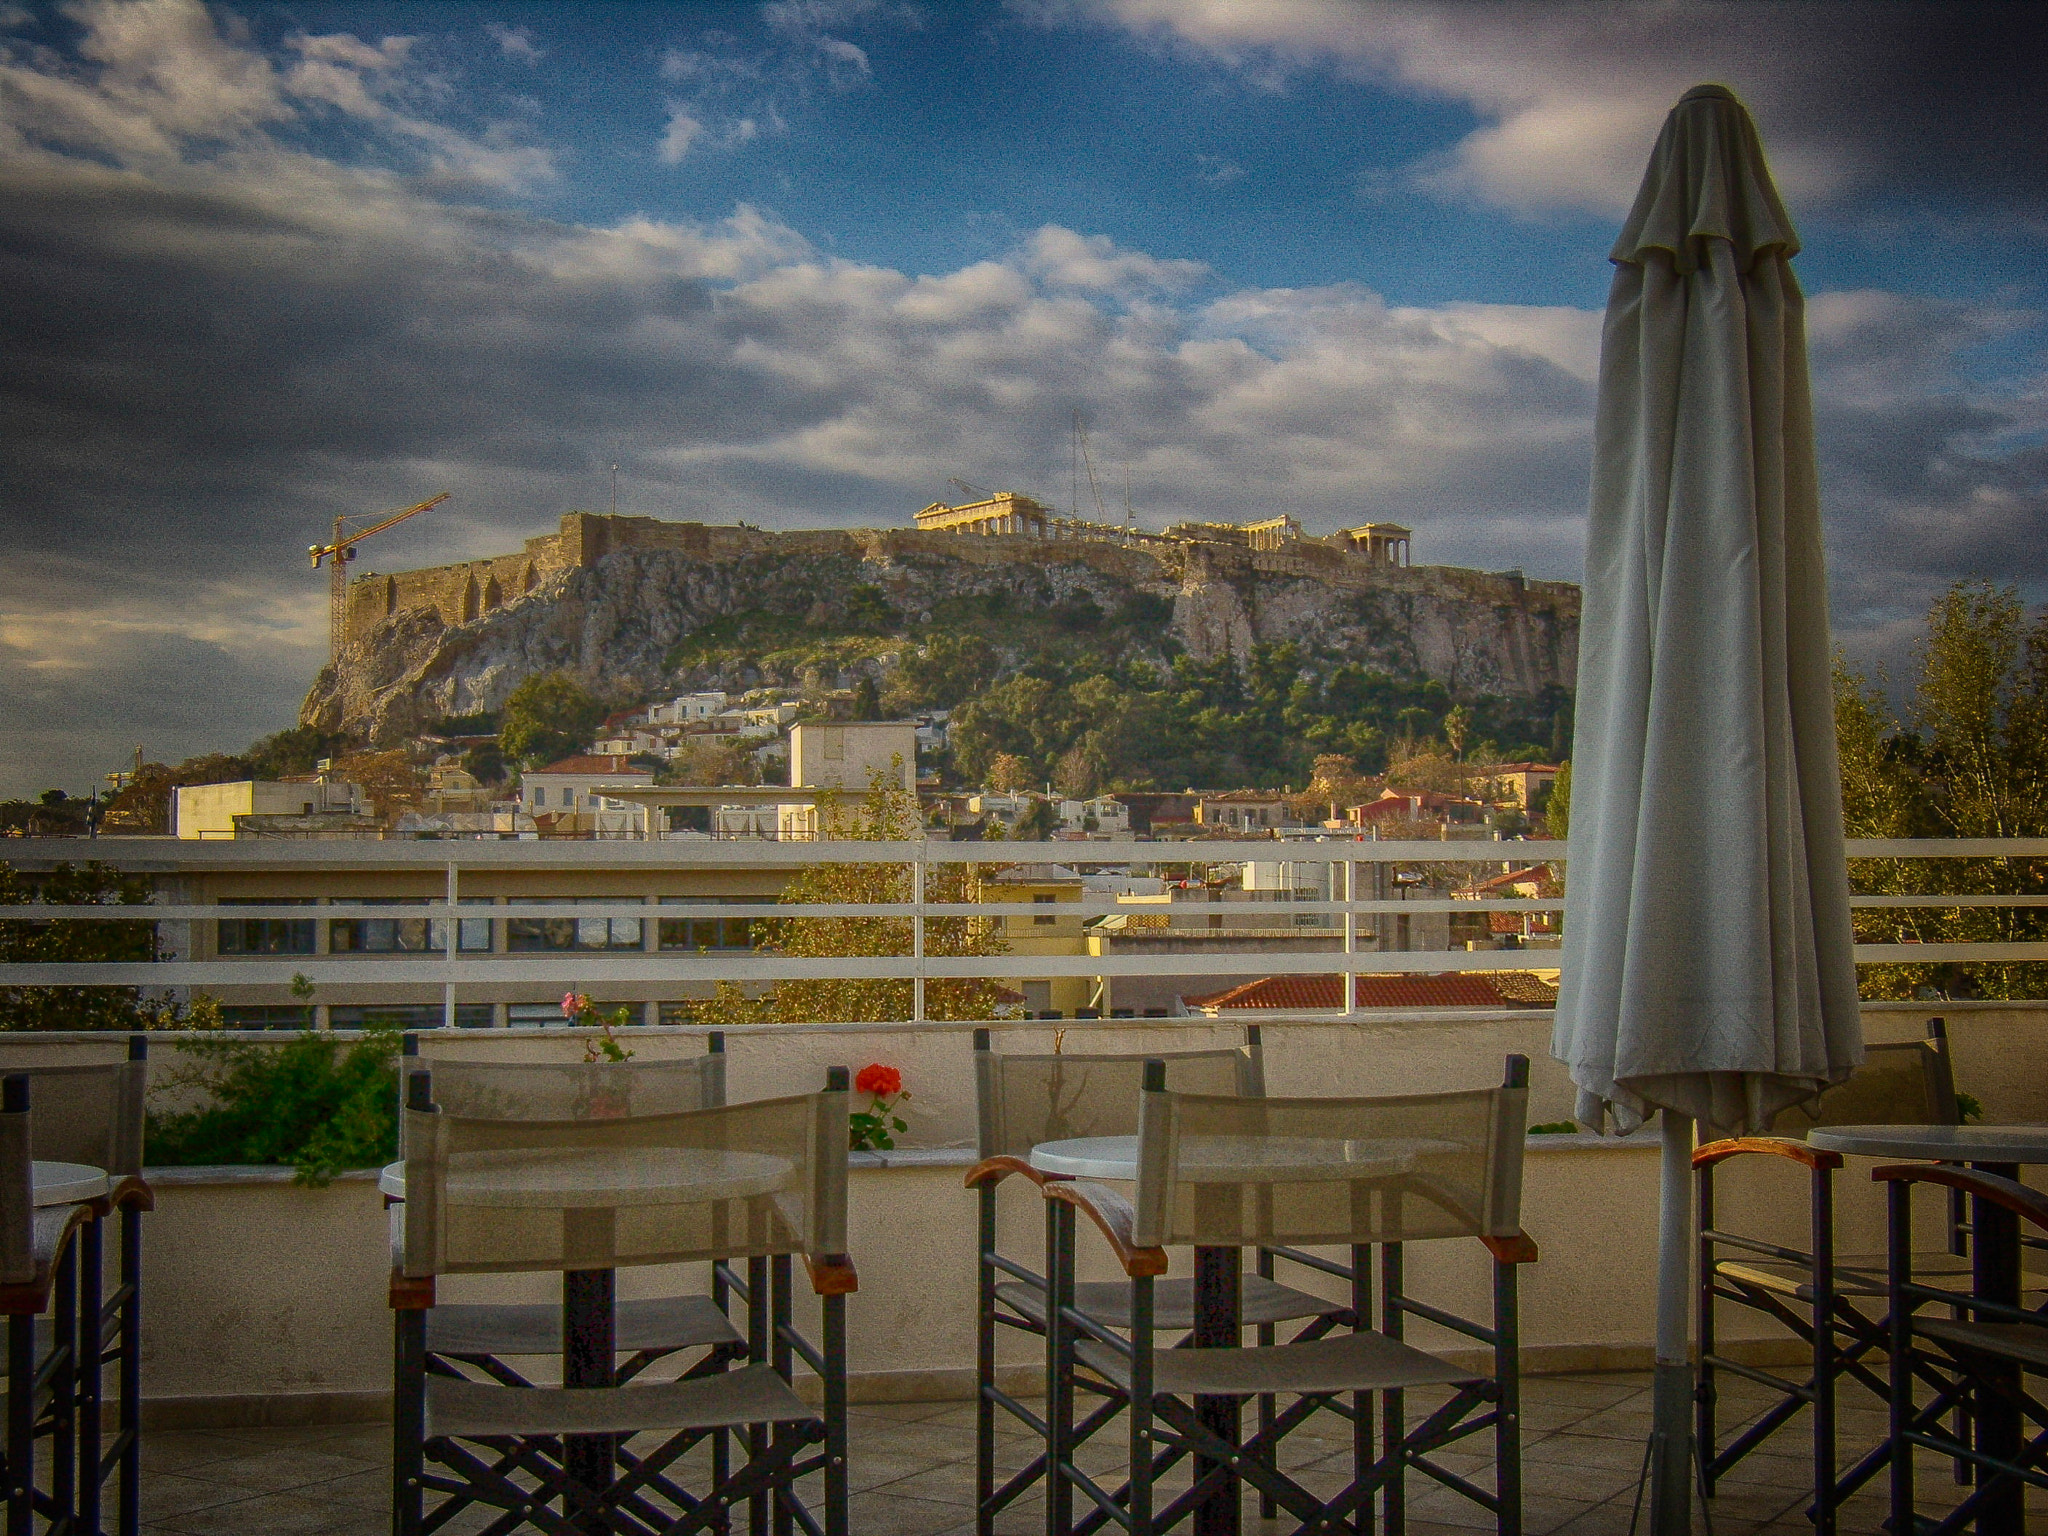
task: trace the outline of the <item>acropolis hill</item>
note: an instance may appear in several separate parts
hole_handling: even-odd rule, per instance
[[[1244,524],[1180,524],[1161,533],[1063,518],[1025,497],[1003,493],[976,504],[926,507],[914,528],[790,531],[568,512],[556,533],[526,539],[520,552],[424,570],[359,576],[348,587],[346,641],[337,667],[324,669],[302,707],[302,723],[395,742],[428,720],[496,709],[524,676],[561,668],[605,697],[649,696],[671,686],[845,685],[845,665],[883,677],[893,655],[965,613],[1146,615],[1143,648],[1164,658],[1177,648],[1203,660],[1292,640],[1311,662],[1357,661],[1397,677],[1438,679],[1455,693],[1524,696],[1573,683],[1580,594],[1575,585],[1406,562],[1408,528],[1374,523],[1319,539],[1285,516]],[[865,634],[835,675],[819,677],[816,654],[799,677],[775,675],[797,650],[721,662],[716,675],[691,670],[692,641],[722,621],[778,621],[816,642]],[[901,632],[893,650],[877,633]]]

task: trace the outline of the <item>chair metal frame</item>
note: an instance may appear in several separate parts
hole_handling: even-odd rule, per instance
[[[2020,1529],[2025,1488],[2048,1489],[2048,1400],[2025,1391],[2026,1375],[2048,1376],[2048,1307],[2028,1309],[2017,1295],[1962,1294],[1916,1281],[1912,1264],[1911,1192],[1914,1184],[1931,1184],[2001,1211],[2019,1239],[2022,1221],[2048,1236],[2048,1197],[2010,1178],[1944,1163],[1878,1166],[1871,1178],[1887,1186],[1890,1383],[1890,1529],[1920,1536],[1950,1536],[1976,1521],[1981,1528]],[[1941,1519],[1932,1521],[1915,1513],[1915,1471],[1911,1447],[1937,1452],[1973,1469],[1974,1490]],[[1972,1441],[1968,1427],[1982,1412],[1960,1415],[1954,1410],[1996,1399],[2018,1412],[2020,1424],[2007,1443],[1993,1448]],[[1939,1321],[1920,1316],[1920,1308],[1932,1304],[1947,1308],[1952,1317]],[[1913,1401],[1916,1380],[1933,1387],[1932,1399],[1923,1405]],[[2011,1257],[2016,1266],[2022,1245],[2013,1241]]]
[[[1044,1451],[998,1485],[996,1478],[996,1415],[999,1411],[1024,1424],[1044,1444],[1050,1435],[1048,1420],[1001,1388],[996,1379],[998,1326],[1044,1339],[1048,1278],[1000,1251],[997,1189],[1009,1176],[1022,1176],[1040,1188],[1066,1177],[1044,1173],[1016,1154],[995,1152],[990,1142],[988,1097],[995,1091],[986,1058],[994,1058],[991,1030],[973,1031],[982,1159],[966,1177],[966,1186],[978,1192],[976,1343],[977,1403],[976,1432],[976,1524],[978,1536],[991,1536],[995,1515],[1044,1479],[1047,1457]],[[1275,1251],[1260,1250],[1258,1276],[1268,1284],[1262,1296],[1279,1321],[1308,1320],[1296,1340],[1317,1337],[1350,1321],[1349,1308],[1297,1292],[1298,1302],[1290,1306],[1274,1276]],[[1078,1062],[1125,1061],[1142,1071],[1145,1062],[1216,1058],[1233,1053],[1244,1059],[1238,1073],[1241,1090],[1250,1096],[1264,1096],[1263,1032],[1256,1023],[1246,1026],[1244,1047],[1142,1056],[1053,1055]],[[1115,1417],[1120,1405],[1105,1401],[1087,1421],[1089,1433]],[[1255,1323],[1261,1344],[1274,1343],[1276,1321]],[[1055,1209],[1046,1207],[1046,1254],[1053,1252]],[[1270,1398],[1260,1399],[1261,1424],[1270,1424],[1276,1408]],[[1028,1054],[1025,1059],[1050,1062],[1054,1056]]]
[[[1234,1435],[1242,1400],[1261,1393],[1239,1390],[1221,1414],[1156,1386],[1154,1288],[1169,1266],[1164,1249],[1139,1244],[1134,1205],[1101,1185],[1066,1179],[1042,1185],[1051,1222],[1048,1459],[1055,1475],[1048,1497],[1048,1533],[1083,1536],[1113,1524],[1134,1536],[1155,1536],[1193,1517],[1217,1487],[1239,1479],[1257,1489],[1263,1509],[1282,1509],[1300,1521],[1294,1534],[1373,1530],[1376,1495],[1385,1536],[1401,1536],[1406,1524],[1405,1475],[1412,1468],[1493,1513],[1500,1536],[1520,1536],[1522,1525],[1518,1267],[1539,1257],[1526,1233],[1480,1237],[1493,1265],[1491,1324],[1460,1316],[1407,1294],[1401,1241],[1351,1245],[1348,1264],[1282,1246],[1273,1254],[1349,1283],[1350,1295],[1344,1316],[1352,1335],[1377,1334],[1402,1348],[1407,1318],[1423,1319],[1484,1344],[1494,1355],[1490,1374],[1459,1375],[1449,1400],[1410,1428],[1403,1386],[1286,1390],[1295,1400],[1242,1442]],[[1277,1452],[1284,1438],[1320,1410],[1332,1411],[1352,1425],[1352,1481],[1332,1499],[1321,1499],[1277,1468]],[[1076,1212],[1085,1213],[1108,1243],[1130,1283],[1129,1327],[1114,1328],[1075,1305]],[[1112,1492],[1078,1466],[1077,1450],[1119,1409],[1128,1417],[1128,1479]],[[1494,1436],[1496,1480],[1492,1493],[1430,1458],[1432,1453],[1490,1428]],[[1157,1478],[1190,1456],[1196,1460],[1191,1486],[1163,1508],[1155,1508]],[[1094,1344],[1122,1363],[1127,1388],[1085,1364],[1079,1346]],[[1528,1058],[1509,1056],[1503,1088],[1526,1090]],[[1074,1407],[1080,1390],[1103,1395],[1105,1404],[1077,1424]],[[1073,1494],[1077,1488],[1095,1508],[1076,1521]],[[1148,1075],[1145,1093],[1164,1093],[1164,1072]],[[1263,1346],[1277,1359],[1295,1346]],[[1227,1339],[1198,1339],[1197,1345],[1235,1344]],[[1380,1327],[1374,1327],[1375,1277]]]
[[[142,1175],[142,1091],[146,1075],[147,1037],[129,1034],[122,1063],[18,1069],[6,1075],[5,1112],[23,1117],[28,1155],[46,1150],[54,1161],[85,1161],[88,1153],[109,1177],[108,1191],[90,1202],[30,1210],[26,1268],[14,1268],[15,1280],[0,1284],[0,1314],[7,1318],[8,1409],[0,1476],[5,1492],[5,1536],[28,1536],[39,1517],[50,1536],[102,1536],[108,1482],[115,1482],[114,1529],[118,1536],[140,1536],[142,1213],[153,1208],[153,1196]],[[38,1077],[86,1073],[107,1078],[111,1145],[95,1150],[70,1145],[69,1128],[46,1119],[39,1137],[32,1110],[33,1084]],[[108,1366],[114,1367],[120,1391],[119,1423],[111,1437],[106,1434],[104,1388]],[[36,1440],[52,1441],[47,1487],[15,1470],[34,1466]],[[105,1254],[108,1219],[118,1216],[118,1281],[108,1289]]]
[[[485,1505],[506,1511],[489,1529],[498,1533],[528,1527],[567,1536],[684,1536],[697,1531],[728,1533],[736,1509],[745,1506],[751,1535],[849,1536],[845,1297],[858,1289],[856,1272],[846,1254],[805,1255],[809,1279],[822,1304],[821,1336],[815,1345],[792,1322],[793,1270],[789,1252],[746,1258],[744,1278],[727,1258],[712,1259],[712,1303],[726,1319],[735,1303],[744,1308],[744,1325],[666,1386],[699,1381],[709,1387],[734,1368],[765,1365],[787,1386],[799,1359],[820,1378],[822,1403],[816,1416],[683,1428],[646,1453],[626,1449],[631,1432],[429,1437],[425,1430],[429,1374],[517,1392],[535,1385],[493,1355],[434,1351],[427,1321],[436,1301],[433,1278],[410,1278],[395,1266],[390,1290],[394,1319],[394,1536],[425,1536],[466,1506]],[[618,1365],[615,1337],[563,1337],[564,1385],[619,1389],[656,1360],[708,1342],[656,1343]],[[694,1494],[666,1474],[679,1458],[706,1441],[711,1447],[710,1486]],[[406,1076],[409,1110],[433,1114],[431,1071],[414,1068]],[[799,1480],[817,1474],[824,1480],[823,1522],[802,1503]],[[574,1287],[611,1286],[611,1271],[563,1271],[565,1299]],[[825,1092],[843,1100],[850,1084],[847,1068],[828,1068]],[[592,1470],[603,1474],[604,1492],[594,1500],[586,1493]],[[673,1517],[645,1497],[651,1492],[681,1511]],[[430,1514],[423,1503],[429,1491],[447,1496]],[[530,1490],[513,1480],[522,1471],[536,1482]],[[736,1468],[731,1453],[736,1442],[746,1452]]]
[[[1874,1265],[1845,1270],[1836,1256],[1834,1174],[1844,1165],[1841,1154],[1808,1147],[1803,1141],[1776,1134],[1715,1140],[1692,1154],[1698,1198],[1696,1325],[1700,1354],[1695,1396],[1695,1427],[1702,1487],[1710,1497],[1718,1480],[1805,1409],[1811,1409],[1812,1498],[1807,1513],[1818,1536],[1834,1536],[1840,1506],[1884,1467],[1890,1458],[1890,1442],[1881,1443],[1844,1470],[1839,1464],[1837,1389],[1842,1380],[1854,1381],[1884,1403],[1892,1391],[1882,1364],[1890,1352],[1888,1316],[1857,1304],[1860,1297],[1884,1304],[1883,1282]],[[1809,1186],[1809,1246],[1804,1251],[1722,1229],[1716,1218],[1715,1173],[1720,1163],[1746,1156],[1773,1157],[1806,1169]],[[1801,1382],[1733,1358],[1717,1350],[1717,1304],[1724,1301],[1773,1318],[1811,1350],[1811,1369]],[[1917,1053],[1935,1123],[1959,1123],[1944,1020],[1935,1018],[1922,1041],[1873,1046],[1868,1051]],[[1720,1436],[1716,1374],[1725,1370],[1779,1393],[1777,1400],[1724,1444]],[[1799,1279],[1772,1286],[1726,1252],[1798,1269]],[[1965,1253],[1959,1197],[1950,1212],[1949,1254]]]

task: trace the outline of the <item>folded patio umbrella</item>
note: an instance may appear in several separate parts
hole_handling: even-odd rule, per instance
[[[1660,1439],[1674,1452],[1659,1489],[1658,1528],[1682,1530],[1687,1512],[1684,1397],[1691,1391],[1686,1336],[1692,1121],[1730,1132],[1763,1130],[1777,1111],[1848,1075],[1862,1059],[1830,681],[1830,646],[1801,291],[1788,263],[1799,247],[1747,112],[1723,86],[1690,90],[1668,116],[1620,240],[1603,336],[1580,651],[1562,979],[1552,1048],[1579,1087],[1578,1119],[1627,1131],[1662,1109],[1666,1144],[1658,1325]]]

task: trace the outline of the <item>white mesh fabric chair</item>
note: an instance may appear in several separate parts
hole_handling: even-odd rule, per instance
[[[98,1352],[93,1348],[99,1287],[91,1286],[92,1307],[82,1306],[83,1238],[107,1207],[104,1200],[37,1205],[34,1179],[35,1143],[30,1076],[8,1073],[0,1090],[0,1312],[7,1320],[7,1420],[3,1466],[7,1531],[98,1529],[98,1434],[88,1444],[79,1433],[80,1409],[89,1396],[97,1413]],[[88,1486],[94,1496],[94,1524],[79,1525],[80,1497]],[[38,1441],[48,1441],[48,1454],[38,1455]]]
[[[431,1059],[433,1097],[441,1113],[479,1119],[588,1120],[677,1113],[721,1107],[726,1101],[726,1053],[723,1033],[711,1032],[704,1055],[656,1061],[532,1063],[488,1059]],[[632,1300],[617,1305],[617,1346],[631,1357],[618,1368],[618,1380],[627,1380],[660,1359],[685,1350],[707,1350],[690,1371],[704,1375],[746,1355],[745,1339],[728,1318],[729,1295],[746,1293],[747,1284],[721,1263],[714,1267],[712,1293]],[[482,1374],[510,1385],[526,1382],[507,1357],[558,1356],[562,1348],[560,1308],[546,1305],[444,1303],[433,1308],[427,1319],[428,1370],[447,1375]],[[402,1083],[429,1067],[414,1033],[403,1039]]]
[[[1837,1408],[1840,1383],[1853,1382],[1884,1403],[1890,1390],[1884,1365],[1888,1350],[1886,1255],[1839,1255],[1834,1247],[1834,1178],[1843,1156],[1804,1144],[1808,1130],[1833,1125],[1961,1123],[1943,1019],[1935,1018],[1922,1041],[1868,1046],[1864,1064],[1848,1080],[1777,1116],[1769,1135],[1708,1141],[1694,1152],[1699,1230],[1697,1325],[1701,1351],[1696,1407],[1701,1477],[1709,1493],[1742,1459],[1808,1410],[1813,1497],[1808,1512],[1818,1536],[1833,1536],[1840,1505],[1887,1465],[1891,1446],[1882,1440],[1845,1468],[1840,1463]],[[1805,1251],[1723,1227],[1716,1211],[1715,1171],[1732,1159],[1760,1157],[1806,1170],[1810,1233]],[[1770,1317],[1808,1347],[1811,1362],[1796,1380],[1730,1357],[1717,1349],[1718,1310],[1723,1303]],[[1952,1208],[1950,1251],[1913,1255],[1915,1279],[1966,1288],[1971,1272],[1960,1208]],[[1717,1377],[1723,1370],[1756,1382],[1777,1394],[1723,1443]]]
[[[147,1039],[139,1032],[73,1048],[102,1059],[59,1066],[12,1066],[0,1052],[0,1070],[20,1075],[32,1091],[29,1155],[34,1162],[83,1164],[108,1174],[108,1193],[84,1205],[36,1210],[34,1226],[45,1266],[53,1257],[61,1273],[42,1274],[11,1299],[41,1311],[55,1308],[44,1348],[61,1358],[70,1404],[66,1423],[48,1425],[69,1448],[76,1470],[70,1477],[80,1530],[100,1531],[106,1483],[118,1477],[114,1530],[126,1536],[140,1531],[140,1440],[134,1405],[140,1402],[140,1312],[142,1269],[142,1214],[153,1207],[153,1196],[142,1176]],[[122,1404],[122,1421],[111,1439],[105,1434],[103,1382],[108,1365],[116,1367]],[[109,1289],[105,1263],[106,1229],[109,1217],[117,1217],[118,1279]]]
[[[965,1181],[980,1194],[977,1314],[977,1529],[986,1536],[997,1514],[1044,1477],[1043,1454],[996,1486],[996,1413],[1001,1410],[1044,1436],[1045,1421],[1005,1392],[996,1381],[996,1339],[999,1326],[1044,1337],[1047,1283],[1043,1275],[1001,1252],[996,1189],[1005,1179],[1018,1174],[1041,1186],[1052,1179],[1027,1161],[1033,1148],[1047,1142],[1083,1137],[1134,1134],[1146,1057],[1138,1055],[997,1053],[989,1030],[977,1029],[974,1036],[980,1159]],[[1264,1093],[1263,1043],[1259,1026],[1250,1025],[1244,1046],[1150,1056],[1164,1064],[1168,1083],[1181,1091],[1254,1097]],[[1261,1250],[1258,1275],[1247,1281],[1243,1312],[1245,1325],[1259,1327],[1261,1343],[1272,1343],[1275,1324],[1308,1318],[1316,1334],[1344,1320],[1344,1309],[1273,1280],[1271,1254]],[[1161,1283],[1154,1297],[1156,1327],[1186,1331],[1193,1323],[1192,1283],[1184,1279]],[[1129,1288],[1115,1282],[1081,1282],[1079,1305],[1120,1327]],[[1117,1404],[1108,1401],[1084,1422],[1085,1433],[1114,1416]]]
[[[404,1536],[437,1528],[469,1504],[503,1512],[489,1529],[638,1533],[725,1529],[735,1504],[752,1504],[756,1520],[846,1536],[844,1298],[856,1285],[845,1251],[848,1074],[833,1068],[824,1093],[673,1113],[577,1120],[502,1120],[439,1113],[427,1100],[435,1075],[410,1074],[405,1191],[391,1293],[397,1320],[395,1529]],[[733,1260],[745,1257],[754,1276],[745,1362],[670,1381],[618,1380],[613,1274],[621,1266]],[[439,1275],[547,1271],[564,1275],[563,1387],[453,1377],[428,1371],[427,1315]],[[715,1454],[706,1480],[692,1492],[669,1471],[692,1447],[741,1430],[747,1455],[736,1469]],[[823,1336],[815,1347],[791,1325],[791,1256],[805,1255],[813,1288],[823,1299]],[[789,1384],[799,1358],[822,1378],[823,1408],[807,1407]],[[801,1478],[823,1477],[822,1526],[798,1496]],[[666,1435],[654,1448],[629,1452],[625,1440],[645,1430]]]
[[[1402,1528],[1406,1472],[1412,1466],[1489,1510],[1503,1534],[1521,1530],[1517,1266],[1537,1257],[1519,1225],[1528,1061],[1510,1056],[1499,1088],[1393,1097],[1253,1099],[1172,1093],[1154,1073],[1142,1094],[1133,1198],[1091,1181],[1050,1182],[1042,1189],[1055,1214],[1050,1341],[1057,1366],[1049,1394],[1049,1530],[1089,1532],[1113,1520],[1135,1536],[1165,1531],[1217,1501],[1234,1510],[1241,1480],[1299,1522],[1297,1532],[1371,1528],[1371,1501],[1380,1496],[1389,1532]],[[1310,1340],[1238,1349],[1230,1323],[1244,1247],[1330,1245],[1349,1248],[1350,1330]],[[1462,1318],[1406,1294],[1402,1255],[1406,1242],[1478,1238],[1491,1259],[1494,1307],[1490,1323]],[[1078,1467],[1072,1379],[1085,1368],[1121,1394],[1129,1430],[1128,1481],[1111,1492]],[[1350,1484],[1328,1499],[1312,1493],[1275,1464],[1282,1438],[1320,1410],[1350,1421],[1353,1454]],[[1074,1280],[1074,1212],[1086,1213],[1110,1244],[1130,1280],[1122,1328],[1080,1308]],[[1212,1347],[1157,1348],[1155,1294],[1172,1245],[1196,1248],[1198,1331]],[[1402,1336],[1411,1315],[1457,1331],[1489,1347],[1491,1367],[1480,1371],[1409,1346]],[[1432,1453],[1490,1428],[1494,1442],[1494,1487],[1489,1490],[1431,1459]],[[1290,1401],[1276,1419],[1240,1444],[1240,1408],[1246,1399],[1271,1394]],[[1190,1485],[1161,1509],[1154,1488],[1161,1475],[1192,1459]],[[1410,1427],[1403,1393],[1419,1388],[1445,1391],[1445,1400]],[[1083,1521],[1073,1520],[1075,1488],[1095,1506]],[[1375,1249],[1381,1326],[1372,1327]],[[1375,1460],[1376,1393],[1382,1446]]]

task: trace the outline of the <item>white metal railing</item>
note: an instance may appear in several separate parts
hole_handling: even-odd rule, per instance
[[[1532,865],[1569,862],[1568,842],[1368,841],[1334,838],[1221,842],[879,843],[531,842],[178,843],[161,840],[35,841],[0,856],[39,864],[95,858],[138,874],[435,872],[446,881],[441,899],[262,902],[0,907],[0,922],[71,920],[149,922],[423,920],[438,924],[439,950],[94,963],[0,964],[0,986],[232,987],[284,985],[301,976],[321,987],[440,986],[448,1003],[467,985],[521,983],[537,988],[818,979],[910,979],[915,1018],[923,1019],[926,980],[1342,975],[1347,1006],[1358,975],[1541,969],[1557,952],[1543,949],[1381,949],[1360,919],[1495,912],[1553,913],[1565,904],[1554,898],[1359,895],[1362,871],[1378,866]],[[459,926],[548,918],[663,920],[862,917],[903,920],[910,931],[907,955],[829,958],[687,950],[561,950],[483,953],[459,948]],[[1328,866],[1329,899],[1295,900],[1290,891],[1224,903],[1129,903],[1101,894],[1054,902],[943,902],[924,896],[933,865],[1175,866],[1251,863]],[[521,898],[516,908],[463,901],[463,874],[577,870],[591,875],[801,867],[826,863],[897,865],[909,870],[912,900],[902,902],[781,904],[775,901]],[[1240,930],[1194,953],[1010,954],[959,958],[926,954],[926,923],[932,919],[1050,917],[1061,923],[1130,914],[1197,919],[1333,918],[1325,928],[1272,927],[1263,934],[1301,947],[1251,948]],[[1849,859],[2048,859],[2048,838],[1853,840]],[[1859,964],[2048,961],[2048,941],[1858,944]],[[1860,909],[2048,908],[2048,895],[1985,893],[1856,895]],[[1204,927],[1138,929],[1180,942],[1201,937]]]

